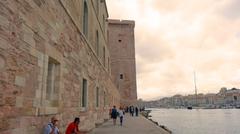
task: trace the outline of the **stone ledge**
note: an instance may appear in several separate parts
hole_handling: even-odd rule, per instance
[[[87,112],[89,110],[85,107],[80,107],[79,110],[81,112]]]
[[[108,23],[111,24],[115,24],[124,25],[128,24],[126,25],[131,25],[135,26],[135,21],[133,20],[127,20],[113,19],[108,19]]]
[[[58,114],[59,112],[59,111],[58,107],[44,107],[37,109],[39,110],[38,113],[40,115],[47,115]]]

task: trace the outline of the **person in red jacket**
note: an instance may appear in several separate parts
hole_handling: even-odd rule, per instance
[[[78,126],[80,122],[80,118],[76,117],[74,120],[74,122],[70,123],[68,126],[65,134],[80,134],[80,132]]]

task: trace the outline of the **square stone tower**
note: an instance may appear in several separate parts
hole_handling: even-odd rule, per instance
[[[126,106],[135,104],[137,100],[137,94],[136,77],[136,73],[135,52],[135,46],[134,31],[135,23],[134,21],[126,20],[114,20],[110,19],[112,20],[108,20],[108,44],[110,55],[111,71],[112,79],[120,93],[121,99],[121,105]]]

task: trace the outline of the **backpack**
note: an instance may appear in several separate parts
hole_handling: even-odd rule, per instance
[[[116,117],[118,114],[117,110],[116,109],[112,109],[111,117],[112,115],[112,117]]]

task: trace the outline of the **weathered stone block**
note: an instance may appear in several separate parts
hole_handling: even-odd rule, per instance
[[[0,25],[7,26],[9,25],[9,22],[7,18],[3,16],[0,16]]]
[[[16,98],[14,97],[6,97],[5,100],[5,104],[11,106],[15,106],[16,102]]]
[[[15,85],[23,87],[25,86],[26,80],[24,77],[20,76],[16,76],[15,79]]]
[[[39,67],[43,67],[44,63],[44,55],[41,53],[39,53],[38,58],[38,65]]]
[[[5,60],[0,54],[0,70],[3,70],[5,66]]]
[[[36,98],[41,98],[41,92],[42,94],[41,89],[40,87],[37,91],[36,89]]]
[[[4,130],[7,130],[9,125],[9,123],[7,119],[5,118],[0,118],[0,132]]]
[[[24,35],[23,36],[23,40],[26,42],[34,48],[35,46],[35,41],[33,37],[33,33],[34,34],[32,30],[25,25],[23,25]]]
[[[51,102],[51,106],[54,107],[58,107],[59,103],[58,104],[58,100],[52,100]]]
[[[4,105],[3,94],[4,93],[0,93],[0,106]]]
[[[8,125],[9,129],[19,128],[20,126],[20,122],[18,118],[8,118],[9,126]]]
[[[58,108],[54,107],[43,107],[39,109],[39,115],[46,115],[57,114],[59,112]]]
[[[36,114],[37,109],[32,107],[24,107],[23,112],[22,110],[23,114],[23,115],[28,116],[35,116]]]
[[[41,103],[40,99],[34,99],[33,102],[33,107],[40,107],[40,103]]]
[[[4,50],[8,48],[9,48],[9,43],[4,39],[0,38],[0,48],[4,49]]]
[[[16,107],[23,107],[23,97],[19,96],[17,97],[16,98]]]
[[[20,128],[17,128],[12,130],[12,134],[21,134],[21,132],[24,132],[24,129]]]

